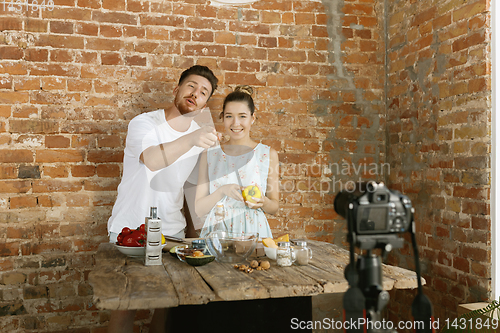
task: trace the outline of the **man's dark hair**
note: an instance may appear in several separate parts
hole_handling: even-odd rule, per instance
[[[212,90],[209,97],[211,97],[213,93],[217,88],[218,80],[216,76],[214,74],[208,67],[200,65],[195,65],[183,71],[180,77],[179,82],[178,84],[181,85],[184,80],[189,76],[192,75],[198,75],[203,77],[207,79],[210,83],[212,87]]]

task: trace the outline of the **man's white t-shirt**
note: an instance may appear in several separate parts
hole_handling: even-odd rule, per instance
[[[150,207],[158,207],[158,216],[162,221],[162,234],[167,235],[174,235],[186,228],[186,220],[181,211],[184,200],[184,192],[183,188],[188,178],[191,183],[196,184],[197,170],[194,170],[201,152],[203,148],[193,147],[168,167],[154,172],[148,169],[139,159],[142,152],[149,147],[173,141],[200,128],[193,120],[189,129],[184,132],[177,131],[170,127],[165,118],[165,110],[157,110],[138,115],[129,122],[124,155],[122,179],[118,187],[118,195],[112,211],[112,215],[108,221],[108,232],[120,233],[123,227],[134,229],[140,226],[150,214]],[[163,152],[168,156],[168,151]]]

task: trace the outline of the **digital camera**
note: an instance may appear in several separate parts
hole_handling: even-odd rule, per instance
[[[388,189],[383,183],[372,182],[358,183],[356,187],[351,190],[344,190],[337,194],[334,201],[334,207],[336,212],[343,217],[350,223],[349,229],[357,235],[371,235],[401,233],[406,232],[411,225],[412,213],[412,205],[409,198],[397,191]]]

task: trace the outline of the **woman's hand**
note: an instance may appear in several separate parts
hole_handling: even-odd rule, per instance
[[[225,195],[238,201],[239,201],[243,202],[242,189],[239,185],[235,184],[229,184],[221,186],[218,190],[220,191]]]

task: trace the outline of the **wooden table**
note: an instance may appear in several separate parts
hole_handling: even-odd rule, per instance
[[[94,301],[98,308],[111,310],[169,308],[187,305],[206,304],[210,302],[312,296],[326,294],[341,294],[349,288],[344,276],[344,268],[349,260],[349,251],[332,244],[309,240],[308,244],[315,255],[308,266],[278,267],[275,261],[270,260],[271,268],[265,271],[255,271],[249,274],[235,269],[232,264],[215,262],[199,267],[192,267],[167,253],[163,253],[163,266],[145,266],[141,259],[128,257],[119,252],[112,243],[104,243],[99,246],[96,256],[96,266],[89,276],[89,281],[94,291]],[[383,286],[384,290],[416,288],[416,274],[408,270],[383,264]]]

